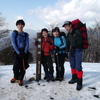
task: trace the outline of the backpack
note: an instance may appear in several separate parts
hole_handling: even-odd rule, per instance
[[[65,40],[67,38],[66,34],[64,32],[60,32],[60,36],[59,36],[62,43],[63,43],[62,36],[64,36]],[[62,50],[66,50],[66,47],[62,49]]]
[[[82,36],[83,42],[82,44],[83,48],[83,49],[87,49],[89,45],[88,42],[88,38],[87,33],[86,24],[84,24],[78,19],[75,20],[71,22],[72,24],[72,28],[76,30],[79,30]]]
[[[60,32],[60,37],[63,36],[65,37],[66,40],[66,34],[64,32]]]
[[[25,32],[24,31],[25,35],[25,36],[19,34],[17,30],[12,31],[15,32],[16,35],[15,36],[16,39],[18,35],[22,36],[23,38],[24,36],[26,41],[26,37],[30,35],[29,34]],[[15,52],[14,48],[13,47],[12,45],[12,51]],[[17,43],[16,42],[16,44],[17,44]]]
[[[16,35],[15,36],[16,39],[18,35],[23,36],[21,37],[25,37],[26,40],[27,35],[30,35],[28,33],[24,32],[25,36],[19,34],[18,31],[14,30],[13,33],[14,31]]]

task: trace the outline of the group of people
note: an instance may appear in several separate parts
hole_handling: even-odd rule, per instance
[[[50,81],[60,81],[60,82],[64,80],[64,74],[65,70],[64,65],[65,61],[65,57],[67,54],[70,62],[70,64],[72,76],[71,80],[67,83],[72,84],[77,83],[76,90],[81,90],[82,88],[83,79],[82,62],[82,54],[83,50],[82,43],[82,36],[79,30],[74,30],[70,21],[65,21],[62,27],[64,27],[68,32],[67,36],[62,35],[59,28],[57,27],[56,26],[53,30],[52,28],[52,36],[50,36],[48,30],[45,28],[44,27],[41,31],[42,44],[42,48],[41,53],[42,51],[41,58],[41,62],[43,66],[45,75],[44,78],[45,80]],[[29,47],[29,35],[23,31],[24,25],[25,27],[25,22],[22,20],[18,20],[16,23],[16,25],[18,29],[18,31],[13,31],[12,35],[11,36],[12,45],[14,50],[14,63],[13,68],[14,78],[11,79],[11,83],[13,83],[17,81],[20,86],[24,85],[23,84],[23,80],[25,73],[25,69],[27,69],[29,65],[28,65]],[[56,76],[55,79],[53,73],[54,73],[52,57],[51,56],[51,52],[53,52],[55,58],[56,68]]]

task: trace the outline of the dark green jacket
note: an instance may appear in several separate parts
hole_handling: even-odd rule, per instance
[[[66,49],[68,53],[69,51],[69,50],[73,48],[74,49],[82,49],[82,36],[79,30],[72,30],[71,34],[70,31],[67,35],[67,46]]]

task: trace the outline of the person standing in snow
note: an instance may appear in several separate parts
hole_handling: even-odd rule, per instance
[[[68,31],[67,38],[67,52],[69,52],[69,57],[71,69],[72,77],[72,79],[67,83],[72,84],[73,84],[77,82],[77,87],[76,88],[77,90],[81,90],[82,88],[82,80],[83,76],[82,65],[82,51],[83,53],[82,44],[82,36],[79,30],[76,30],[72,29],[72,25],[70,21],[65,21],[62,27],[66,27],[64,28]]]
[[[53,67],[53,63],[50,52],[55,49],[54,48],[54,47],[52,39],[49,37],[48,30],[45,28],[41,30],[42,38],[42,49],[41,62],[44,68],[45,75],[44,79],[48,80],[46,81],[51,81],[49,80],[54,81],[53,71],[54,73]]]
[[[14,58],[14,63],[13,68],[14,78],[11,79],[11,83],[13,83],[17,81],[20,86],[24,85],[23,84],[23,80],[25,73],[25,69],[29,67],[28,62],[29,48],[29,35],[23,31],[24,25],[25,27],[25,22],[22,20],[18,20],[16,23],[16,25],[18,29],[18,31],[13,31],[11,35],[11,40],[14,51],[14,55],[13,58],[14,56],[13,60]]]
[[[65,55],[66,51],[65,52],[66,44],[66,40],[64,36],[60,36],[60,32],[59,27],[58,29],[57,27],[52,30],[52,31],[54,43],[55,49],[54,51],[55,55],[56,71],[56,76],[55,80],[63,81],[64,77],[64,67],[65,57],[66,53]]]

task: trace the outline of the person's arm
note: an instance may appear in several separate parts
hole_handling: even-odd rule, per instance
[[[17,54],[20,54],[20,50],[19,52],[17,45],[16,44],[16,33],[14,31],[11,35],[11,39],[12,45]]]
[[[67,35],[67,39],[66,44],[67,44],[66,48],[66,52],[69,52],[70,46],[69,36],[69,32]]]
[[[60,37],[62,38],[63,45],[58,48],[61,49],[62,49],[66,47],[66,40],[64,36]]]
[[[51,40],[50,49],[50,50],[54,50],[55,48],[53,40]]]
[[[27,53],[29,49],[29,35],[27,34],[25,43],[26,43],[25,49],[24,52]]]

